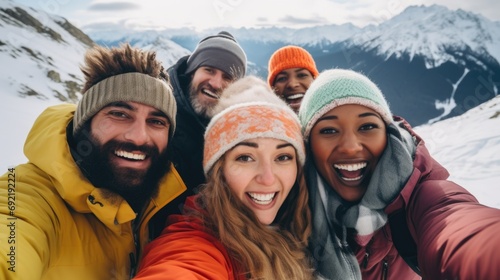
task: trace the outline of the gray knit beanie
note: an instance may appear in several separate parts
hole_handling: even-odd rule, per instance
[[[235,39],[229,32],[221,31],[217,35],[209,36],[201,40],[194,51],[187,60],[187,66],[186,73],[190,73],[202,66],[210,66],[221,70],[228,74],[236,80],[245,76],[247,59],[245,53]]]
[[[171,86],[164,81],[142,73],[132,72],[109,77],[96,84],[86,91],[79,102],[73,118],[73,134],[76,134],[86,121],[90,119],[107,105],[113,102],[136,102],[151,106],[159,110],[165,114],[170,122],[169,136],[172,136],[175,130],[176,122],[176,114],[177,108],[175,99],[173,95]]]
[[[312,128],[320,117],[329,111],[339,106],[349,104],[356,104],[365,106],[379,113],[386,124],[392,123],[392,114],[385,98],[379,88],[369,79],[365,76],[352,70],[333,69],[322,72],[313,82],[306,92],[300,107],[298,115],[301,122],[304,139],[307,143]]]

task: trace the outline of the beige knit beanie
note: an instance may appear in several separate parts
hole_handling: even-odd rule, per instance
[[[142,73],[134,72],[112,76],[101,81],[93,86],[84,93],[82,98],[79,102],[73,120],[73,134],[76,134],[86,121],[90,119],[109,103],[122,101],[125,102],[136,102],[151,106],[161,111],[168,117],[170,124],[169,136],[172,136],[175,130],[176,122],[176,114],[177,108],[175,99],[172,92],[171,86],[164,81]]]

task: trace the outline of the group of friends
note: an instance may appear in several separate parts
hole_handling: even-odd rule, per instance
[[[423,140],[403,118],[393,115],[386,99],[376,84],[363,74],[349,69],[329,69],[319,72],[312,56],[303,48],[290,45],[276,50],[269,59],[267,81],[246,73],[247,55],[232,34],[224,31],[201,40],[194,51],[166,70],[154,54],[125,44],[112,48],[95,46],[87,51],[81,68],[85,81],[79,103],[50,106],[36,120],[26,139],[24,150],[28,162],[11,168],[0,179],[0,279],[422,279],[500,279],[500,209],[484,206],[464,188],[449,180],[447,170],[430,155]],[[410,265],[404,252],[396,248],[394,240],[398,238],[391,220],[398,213],[416,248],[417,266]]]

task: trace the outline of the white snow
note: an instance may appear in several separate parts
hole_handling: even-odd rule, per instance
[[[477,197],[480,202],[500,209],[500,95],[492,99],[468,111],[460,116],[448,119],[429,125],[415,127],[415,131],[423,138],[432,155],[450,171],[450,179],[467,189]]]
[[[47,107],[53,105],[60,104],[62,101],[42,101],[35,98],[21,98],[4,93],[6,87],[0,84],[2,100],[0,103],[0,129],[2,136],[0,154],[0,174],[6,173],[8,167],[13,167],[18,164],[26,162],[27,160],[23,153],[23,146],[29,131],[36,118]]]

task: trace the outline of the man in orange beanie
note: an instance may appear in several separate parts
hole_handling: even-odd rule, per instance
[[[269,61],[268,70],[268,83],[277,95],[286,101],[293,110],[297,113],[305,93],[314,79],[318,76],[318,70],[311,54],[301,47],[289,45],[281,48],[274,52]]]

